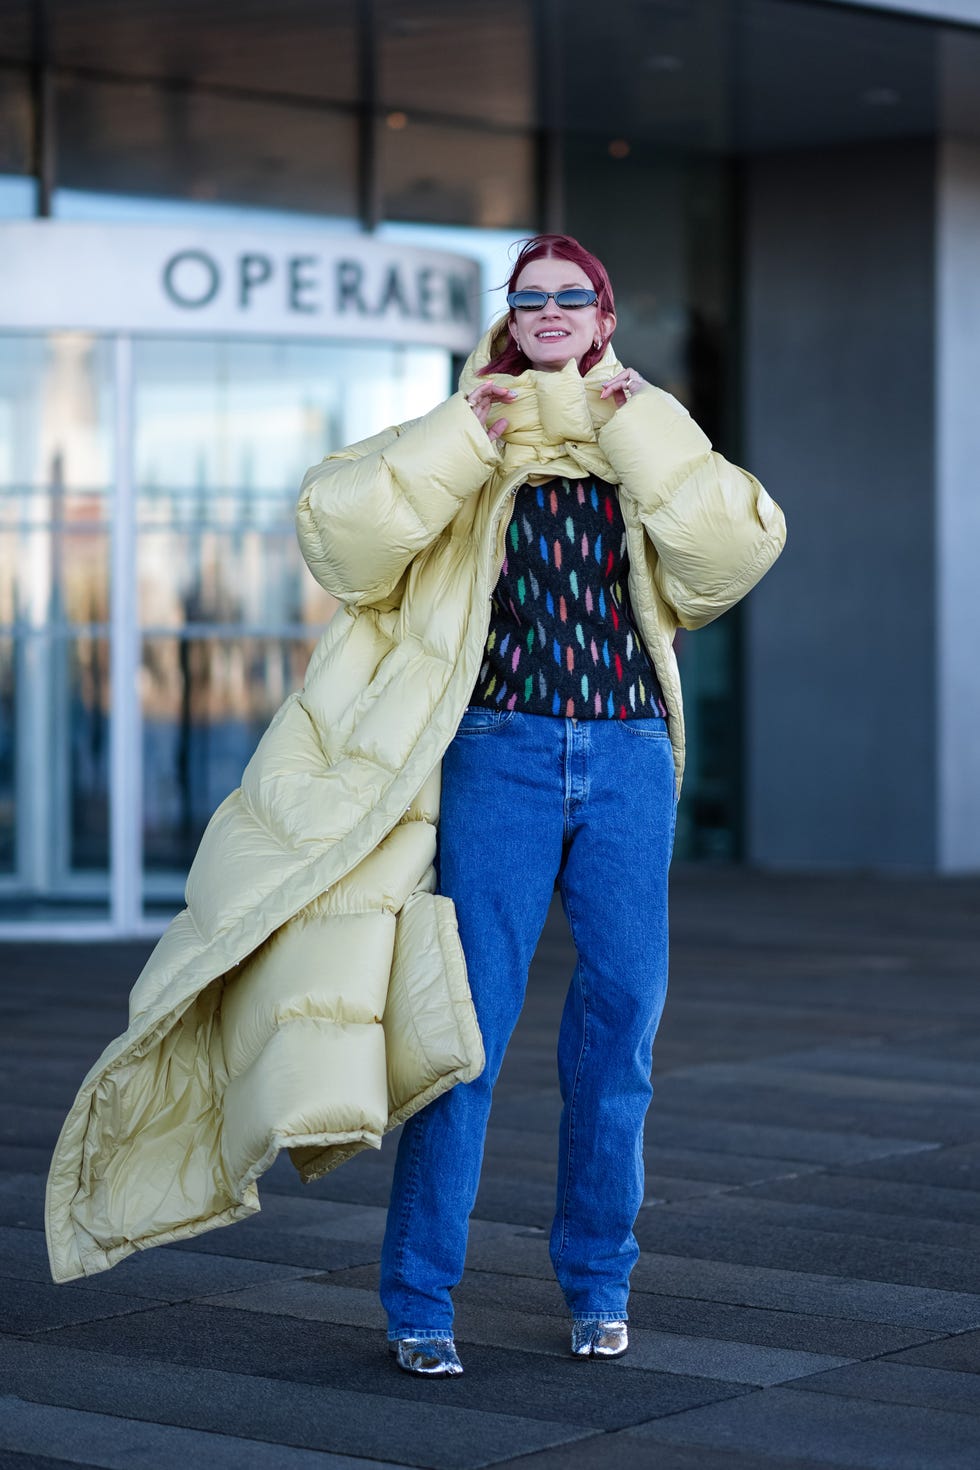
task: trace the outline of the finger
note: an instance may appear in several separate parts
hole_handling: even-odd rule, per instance
[[[509,425],[509,421],[505,418],[499,418],[487,430],[491,442],[496,441],[506,430]]]

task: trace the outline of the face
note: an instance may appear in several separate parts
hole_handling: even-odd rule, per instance
[[[615,317],[611,315],[600,316],[597,306],[561,309],[551,297],[541,310],[513,310],[509,326],[510,333],[535,370],[560,371],[572,358],[579,364],[600,335],[604,342],[614,329]],[[517,290],[530,288],[553,291],[572,286],[595,289],[588,276],[579,266],[561,258],[541,258],[523,267],[513,289]]]

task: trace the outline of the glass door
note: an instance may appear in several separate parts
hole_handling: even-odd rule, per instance
[[[334,606],[305,569],[296,544],[293,514],[304,469],[333,448],[425,411],[449,391],[450,354],[440,349],[379,345],[52,335],[0,338],[0,927],[80,923],[126,934],[158,929],[182,904],[184,879],[208,817],[232,789],[276,707],[302,681],[305,663]]]
[[[83,334],[66,333],[48,336],[0,336],[0,920],[46,921],[55,907],[62,918],[103,919],[108,918],[110,849],[109,794],[111,681],[110,672],[110,526],[115,468],[112,344]]]

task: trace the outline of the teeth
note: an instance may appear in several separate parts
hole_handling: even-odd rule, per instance
[[[564,337],[568,334],[564,332],[543,332],[538,334],[539,340],[551,339]]]

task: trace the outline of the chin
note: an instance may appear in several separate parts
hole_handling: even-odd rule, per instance
[[[577,360],[574,353],[565,352],[552,355],[539,354],[530,359],[533,368],[559,371],[565,367],[569,361]]]

